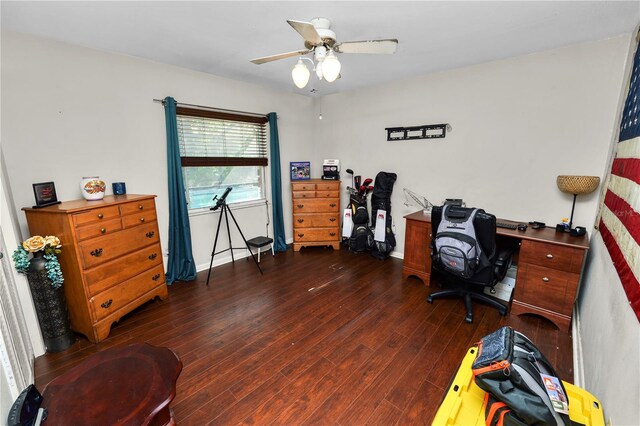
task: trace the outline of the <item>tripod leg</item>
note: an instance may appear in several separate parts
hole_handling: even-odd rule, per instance
[[[208,286],[209,284],[209,280],[211,275],[212,267],[214,259],[219,233],[220,228],[222,219],[222,212],[221,210],[217,226],[213,249],[212,251],[210,264],[207,277],[206,285]],[[227,225],[228,227],[228,222]]]
[[[229,242],[229,246],[231,254],[232,259],[232,263],[234,263],[234,258],[232,244],[228,217],[227,212],[230,211],[228,207],[225,202],[225,204],[223,204],[223,208],[225,216]]]
[[[229,213],[231,216],[245,244],[245,245],[251,254],[252,257],[261,274],[263,274],[263,272],[260,266],[258,260],[257,262],[256,257],[251,250],[248,244],[246,239],[243,234],[231,210],[229,208]]]

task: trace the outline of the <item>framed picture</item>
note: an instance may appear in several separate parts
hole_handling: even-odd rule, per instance
[[[290,162],[291,180],[310,180],[310,162]]]
[[[44,182],[42,183],[37,183],[33,184],[33,189],[35,197],[36,203],[35,208],[43,207],[60,203],[57,198],[54,182]]]

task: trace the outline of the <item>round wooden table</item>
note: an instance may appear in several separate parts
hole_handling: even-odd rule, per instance
[[[95,425],[165,425],[174,423],[169,405],[175,396],[176,382],[182,368],[182,363],[174,352],[167,348],[153,346],[145,343],[112,348],[93,355],[71,370],[51,381],[44,389],[42,406],[48,410],[47,425],[68,425],[72,424]]]

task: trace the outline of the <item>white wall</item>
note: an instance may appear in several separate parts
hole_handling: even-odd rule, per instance
[[[595,232],[591,241],[588,266],[583,280],[579,308],[579,329],[584,377],[584,387],[597,396],[603,405],[607,419],[611,418],[613,425],[636,425],[640,423],[640,335],[640,324],[629,304],[627,297],[599,232]]]
[[[556,176],[562,174],[602,175],[607,159],[608,146],[615,117],[629,35],[429,75],[372,88],[328,96],[322,99],[323,121],[315,120],[320,143],[315,143],[314,162],[318,163],[324,158],[340,158],[342,169],[351,168],[358,174],[374,178],[378,171],[396,172],[398,176],[392,199],[392,213],[396,224],[397,252],[404,251],[404,225],[402,216],[420,208],[404,206],[404,186],[422,195],[437,205],[447,198],[463,198],[467,205],[481,207],[497,216],[526,222],[536,220],[552,225],[570,215],[572,196],[560,192],[556,185]],[[449,123],[453,130],[443,139],[387,142],[385,127]],[[596,192],[577,200],[574,224],[591,227],[595,218],[598,196]],[[350,179],[343,171],[343,184]],[[344,69],[343,77],[348,78],[349,69]]]
[[[21,234],[17,238],[25,238],[29,235],[24,214],[20,209],[34,204],[32,183],[54,180],[59,200],[80,199],[79,182],[83,176],[99,176],[107,182],[109,195],[112,181],[126,181],[128,193],[155,194],[162,245],[167,248],[168,215],[165,120],[163,107],[151,99],[172,96],[180,102],[261,113],[278,112],[285,224],[288,241],[292,238],[290,189],[287,171],[289,162],[312,157],[312,99],[300,95],[277,92],[257,86],[141,59],[108,53],[10,32],[2,32],[2,87],[1,110],[3,123],[1,131],[2,147]],[[195,261],[200,268],[208,267],[218,214],[209,213],[190,217]],[[253,207],[236,211],[236,218],[247,238],[265,234],[266,213],[264,203]],[[228,252],[216,257],[216,265],[226,260],[231,256]],[[240,236],[233,229],[234,247]],[[220,241],[227,241],[224,233]]]

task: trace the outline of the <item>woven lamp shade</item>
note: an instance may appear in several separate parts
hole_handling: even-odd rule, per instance
[[[583,194],[587,194],[592,192],[599,186],[600,178],[596,176],[583,176],[563,175],[557,176],[557,187],[563,192],[576,195]]]

